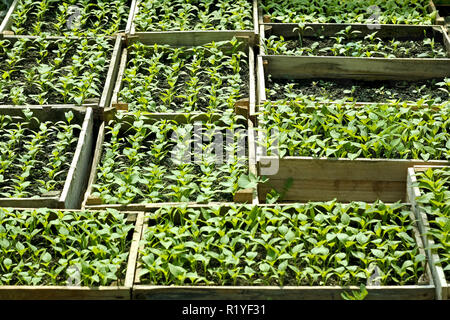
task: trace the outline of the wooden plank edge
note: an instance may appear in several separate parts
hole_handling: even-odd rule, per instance
[[[137,217],[130,250],[129,255],[128,261],[128,265],[125,280],[125,287],[130,288],[130,299],[131,297],[131,292],[134,282],[137,264],[137,261],[140,243],[142,236],[143,227],[144,223],[144,213],[140,212]]]
[[[11,31],[12,32],[10,29],[12,25],[13,21],[13,20],[12,16],[19,2],[19,0],[14,0],[7,12],[6,16],[4,17],[2,22],[0,26],[0,34],[8,35],[7,31]]]
[[[86,112],[85,118],[82,124],[82,128],[79,137],[76,150],[74,154],[60,199],[61,208],[70,209],[75,209],[80,208],[83,196],[83,191],[86,184],[85,178],[89,170],[91,156],[93,133],[93,124],[94,126],[93,112],[93,108],[88,108]]]
[[[128,55],[128,50],[126,46],[124,49],[123,47],[122,54],[120,60],[120,64],[117,77],[115,84],[111,101],[112,101],[112,107],[116,109],[120,110],[122,109],[116,107],[119,103],[118,98],[119,93],[122,88],[122,83],[123,75],[124,75],[127,63]],[[128,110],[128,104],[125,109]],[[119,104],[123,105],[123,102]]]
[[[130,8],[130,12],[128,17],[126,26],[125,31],[125,36],[130,35],[131,35],[131,29],[134,18],[135,11],[137,3],[137,0],[132,0],[132,2]]]
[[[105,81],[104,88],[99,104],[99,108],[103,110],[109,105],[111,99],[114,81],[117,75],[119,66],[120,58],[120,54],[122,46],[122,42],[121,35],[117,35],[115,38],[115,43],[111,59],[108,70],[107,77]]]
[[[104,120],[99,129],[92,163],[87,188],[82,206],[83,209],[87,208],[92,202],[92,197],[91,197],[93,185],[96,180],[96,175],[97,167],[100,163],[102,152],[102,147],[104,142],[105,128],[106,125]],[[98,203],[95,200],[94,203]]]

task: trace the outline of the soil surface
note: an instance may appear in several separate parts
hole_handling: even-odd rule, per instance
[[[388,100],[398,100],[415,102],[427,96],[426,100],[430,100],[441,99],[441,101],[446,101],[450,99],[449,94],[439,89],[436,83],[444,81],[441,79],[418,81],[374,81],[340,80],[318,79],[311,80],[307,79],[303,80],[291,80],[271,79],[267,82],[267,98],[270,100],[280,100],[288,98],[288,86],[293,84],[292,93],[296,96],[302,96],[319,98],[320,97],[333,100],[345,99],[360,102],[388,102]]]
[[[442,52],[436,57],[447,57],[449,56],[445,47],[442,43],[436,41],[434,49],[433,51],[430,46],[424,45],[422,41],[403,41],[397,40],[397,45],[395,48],[390,42],[391,39],[383,39],[383,41],[376,41],[372,43],[371,41],[362,39],[343,39],[341,45],[350,48],[350,52],[345,55],[351,57],[353,52],[357,52],[357,56],[366,56],[365,51],[373,51],[371,57],[376,57],[383,58],[390,54],[394,55],[397,58],[417,58],[422,54],[426,53],[429,58],[435,57],[437,52]],[[301,44],[300,39],[290,40],[286,40],[287,51],[295,51],[294,55],[306,55],[310,54],[316,56],[345,56],[341,53],[336,54],[330,49],[337,43],[335,39],[329,38],[323,39],[304,37]],[[307,48],[311,51],[301,53],[300,48]],[[378,43],[382,43],[376,51],[374,45]],[[357,46],[354,44],[356,43],[360,44]]]

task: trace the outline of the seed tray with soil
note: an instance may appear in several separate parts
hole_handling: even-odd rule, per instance
[[[415,226],[414,216],[409,206],[399,203],[389,205],[379,202],[372,204],[357,202],[346,204],[331,201],[324,203],[313,203],[271,206],[164,207],[146,214],[139,253],[133,295],[133,299],[154,299],[175,298],[187,294],[194,299],[209,297],[221,299],[341,299],[345,291],[367,285],[367,299],[433,299],[434,291],[421,240]]]
[[[318,79],[323,78],[344,79],[349,78],[361,80],[418,80],[450,77],[450,38],[442,26],[406,26],[380,25],[378,29],[374,30],[366,25],[350,24],[306,24],[302,25],[288,24],[266,24],[260,28],[260,43],[263,61],[268,73],[278,78],[291,79]]]
[[[183,123],[172,120],[162,120],[150,116],[125,114],[117,114],[117,120],[102,124],[97,142],[97,147],[84,206],[88,208],[98,208],[111,207],[123,210],[143,210],[148,205],[162,205],[173,202],[211,203],[216,202],[232,202],[241,189],[240,177],[249,175],[249,143],[245,134],[246,122],[242,119],[237,122],[231,118],[216,122],[192,122],[185,118]],[[252,201],[253,190],[251,191],[249,202]]]
[[[90,0],[86,1],[51,1],[15,0],[11,6],[11,14],[6,17],[0,32],[12,32],[17,35],[30,35],[39,36],[43,35],[52,36],[89,36],[106,35],[113,36],[119,33],[123,33],[130,29],[133,9],[137,0],[121,0],[99,1]]]
[[[2,70],[2,76],[0,80],[0,105],[65,105],[70,104],[80,106],[86,104],[92,104],[102,107],[111,96],[109,82],[113,76],[116,57],[121,45],[119,36],[115,38],[99,36],[94,39],[82,38],[52,38],[38,37],[6,36],[0,42],[0,70]]]
[[[390,101],[395,102],[422,103],[442,103],[450,100],[450,78],[416,81],[360,81],[348,79],[335,80],[321,79],[303,79],[293,80],[273,79],[269,74],[268,78],[266,92],[266,98],[271,101],[290,99],[308,99],[316,101],[335,101],[337,100],[351,102],[385,103]]]
[[[3,106],[0,110],[1,130],[0,134],[1,154],[0,195],[0,206],[24,207],[77,208],[81,207],[81,199],[83,190],[87,182],[86,177],[90,160],[92,144],[93,115],[92,108],[85,109],[81,108],[20,108],[10,109]]]
[[[185,46],[179,47],[160,44],[149,44],[142,42],[138,38],[126,47],[122,54],[120,70],[112,100],[113,106],[133,112],[138,111],[163,114],[233,114],[240,104],[247,109],[255,107],[254,70],[254,55],[252,47],[245,41],[240,41],[235,38],[229,41],[210,42],[200,46]]]

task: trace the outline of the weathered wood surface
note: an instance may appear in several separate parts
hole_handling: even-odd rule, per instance
[[[91,159],[94,135],[93,129],[94,121],[92,107],[86,110],[86,117],[82,125],[82,129],[79,136],[78,145],[73,158],[60,199],[61,208],[74,209],[80,209],[84,192],[87,186],[87,178],[91,163]]]
[[[353,290],[359,291],[358,287],[343,288],[329,287],[225,287],[212,286],[210,287],[152,286],[137,285],[133,287],[132,299],[143,300],[169,300],[173,299],[182,300],[286,300],[342,300],[341,294]],[[377,287],[366,287],[368,295],[365,300],[430,300],[434,299],[434,286],[430,285],[422,286],[409,286],[397,287],[393,286]]]
[[[113,93],[115,80],[119,71],[120,59],[121,58],[122,40],[120,35],[117,35],[115,39],[115,43],[108,71],[99,105],[99,109],[104,109],[110,105]]]
[[[292,185],[287,190],[283,201],[298,201],[302,202],[311,201],[327,201],[336,198],[340,201],[346,202],[355,201],[374,201],[378,199],[387,202],[404,201],[406,197],[406,187],[407,169],[416,165],[446,165],[450,161],[431,161],[409,160],[357,159],[353,160],[347,159],[329,159],[325,158],[317,159],[310,157],[290,157],[282,158],[261,156],[257,157],[258,175],[265,176],[269,179],[267,183],[258,185],[259,202],[264,202],[266,195],[272,188],[280,192],[285,189],[290,180]]]
[[[84,196],[82,207],[83,209],[100,210],[111,208],[123,211],[145,211],[164,206],[178,204],[183,204],[183,203],[171,202],[149,203],[132,203],[124,205],[120,204],[103,204],[101,199],[96,197],[92,196],[93,190],[93,186],[96,182],[97,176],[97,168],[100,163],[102,155],[105,136],[105,130],[106,124],[104,121],[100,126],[93,159],[88,182],[88,186]],[[220,123],[220,116],[216,115],[212,116],[204,114],[195,115],[191,117],[187,117],[183,114],[181,114],[177,117],[176,122],[181,124],[190,123],[203,120],[211,121],[211,119]],[[174,120],[173,114],[154,114],[148,114],[148,117],[143,120],[147,123],[153,123],[163,119]],[[121,127],[121,131],[124,132],[130,128],[128,124],[134,115],[127,114],[120,120],[123,125]],[[227,203],[221,202],[212,202],[208,205],[222,205]],[[253,193],[252,202],[257,201],[256,190]],[[249,172],[256,170],[256,167],[251,167],[249,161]],[[245,125],[252,125],[251,121],[245,120]],[[249,196],[245,195],[243,199],[248,200]],[[184,203],[185,204],[195,204],[195,202]],[[251,144],[249,139],[247,147]],[[242,122],[237,121],[244,124],[243,120]]]
[[[6,31],[10,30],[11,26],[13,22],[12,15],[16,8],[19,2],[19,0],[14,0],[14,1],[11,5],[6,15],[3,19],[2,23],[0,25],[0,34],[5,32]]]
[[[407,200],[411,205],[416,216],[418,225],[431,270],[436,288],[436,296],[438,300],[445,300],[450,299],[449,291],[450,289],[450,285],[447,281],[443,270],[441,266],[436,264],[440,259],[439,256],[435,250],[431,249],[435,243],[434,239],[428,233],[430,229],[428,218],[426,213],[417,202],[416,198],[421,196],[420,190],[417,184],[418,182],[416,176],[418,172],[426,170],[431,167],[421,166],[408,168],[407,185]],[[438,168],[441,166],[436,166],[433,168]]]
[[[312,79],[316,78],[339,79],[372,80],[419,80],[437,78],[444,78],[450,76],[450,59],[444,58],[435,59],[419,58],[415,59],[409,58],[404,58],[388,59],[382,58],[336,57],[282,56],[268,55],[261,58],[267,62],[267,72],[275,78],[282,79]]]

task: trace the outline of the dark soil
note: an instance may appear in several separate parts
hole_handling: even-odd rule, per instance
[[[418,56],[423,53],[429,53],[429,58],[434,56],[430,46],[426,46],[420,41],[404,41],[398,40],[399,43],[397,49],[396,49],[388,42],[393,39],[383,39],[383,42],[375,41],[381,43],[380,50],[373,53],[372,57],[377,57],[384,58],[385,55],[392,54],[397,58],[413,58]],[[335,39],[327,38],[322,39],[305,37],[303,40],[303,48],[311,48],[314,43],[318,43],[318,46],[312,50],[312,54],[316,56],[335,56],[335,54],[329,49],[325,51],[320,51],[321,49],[328,48],[332,48],[337,43]],[[345,39],[340,43],[345,46],[356,42],[360,43],[360,45],[364,50],[373,51],[373,44],[369,40],[359,39]],[[287,48],[289,50],[294,50],[302,48],[299,38],[294,40],[286,40]],[[448,55],[446,48],[442,43],[436,41],[434,52],[442,50]],[[364,56],[364,51],[357,56]],[[402,47],[402,51],[398,49]]]
[[[417,81],[374,81],[340,80],[319,79],[309,80],[293,80],[269,79],[267,86],[268,89],[275,91],[275,93],[267,95],[269,100],[280,100],[288,98],[286,87],[290,84],[294,85],[292,91],[294,95],[299,96],[314,97],[316,98],[321,97],[333,100],[345,99],[360,102],[378,102],[382,103],[391,100],[398,100],[415,102],[428,95],[427,100],[441,99],[442,101],[446,101],[450,99],[449,94],[438,89],[437,82],[441,82],[444,80],[440,79]],[[419,93],[418,88],[422,88]]]

